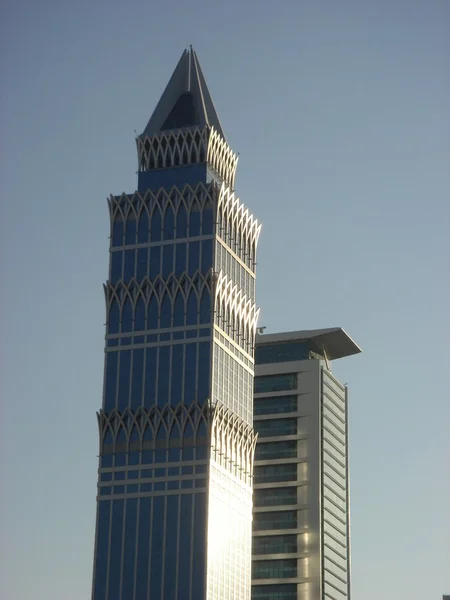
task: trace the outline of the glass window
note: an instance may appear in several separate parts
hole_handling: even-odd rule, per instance
[[[201,342],[199,345],[199,360],[198,369],[199,373],[198,382],[198,400],[201,404],[207,400],[210,396],[210,372],[209,374],[210,366],[210,342]]]
[[[151,549],[151,566],[150,589],[150,598],[160,598],[161,596],[163,561],[164,536],[165,508],[165,498],[161,496],[153,497],[153,506],[154,504]]]
[[[167,205],[164,217],[163,236],[165,240],[173,239],[175,234],[174,217],[173,210],[171,205]]]
[[[159,348],[159,363],[158,386],[158,406],[162,407],[169,402],[169,376],[170,354],[170,346],[164,346]]]
[[[298,396],[274,396],[276,397],[260,398],[255,398],[254,403],[254,415],[277,414],[295,412],[298,410]]]
[[[212,267],[213,251],[213,240],[204,240],[201,242],[202,256],[202,261],[201,269],[203,273],[207,273],[208,270]]]
[[[283,488],[255,489],[253,494],[254,502],[254,506],[258,507],[297,504],[297,487],[285,487]]]
[[[179,547],[185,549],[181,552],[177,553],[172,558],[173,562],[178,558],[178,568],[179,590],[185,590],[188,597],[190,588],[191,576],[191,568],[190,570],[191,560],[192,534],[192,521],[193,495],[184,494],[180,496],[181,508],[181,514],[184,517],[180,519],[179,534]]]
[[[198,600],[204,599],[204,575],[206,571],[206,558],[205,554],[206,544],[206,532],[205,519],[207,514],[206,501],[206,493],[200,493],[194,495],[194,512],[192,558],[193,556],[192,567],[192,599]]]
[[[194,202],[191,208],[189,224],[189,237],[195,237],[200,235],[200,221],[201,223],[200,207],[198,203],[194,201]]]
[[[255,579],[267,579],[290,578],[297,576],[297,559],[282,559],[278,560],[252,561],[252,577]]]
[[[297,478],[297,465],[293,464],[257,466],[254,469],[254,483],[263,483],[283,481],[295,481]]]
[[[186,345],[185,362],[184,391],[184,403],[189,404],[196,399],[196,379],[197,357],[197,344],[191,343]]]
[[[126,250],[124,253],[124,281],[128,282],[134,277],[135,273],[135,250]]]
[[[265,345],[257,344],[255,350],[255,364],[261,364],[285,362],[300,360],[304,360],[309,358],[309,351],[308,344],[304,342],[292,341],[294,342],[288,342],[269,344]]]
[[[131,408],[136,409],[142,404],[143,381],[144,369],[144,349],[133,350],[132,382],[131,380],[132,387],[131,398]]]
[[[152,279],[156,278],[156,276],[160,274],[161,270],[160,262],[161,256],[161,246],[155,246],[150,248],[150,278]]]
[[[135,577],[134,576],[136,539],[137,509],[137,499],[128,499],[126,503],[124,543],[122,582],[122,598],[133,598]],[[128,491],[131,492],[130,488],[133,486],[128,486]]]
[[[261,554],[272,554],[293,553],[297,553],[297,539],[296,535],[281,535],[276,536],[257,536],[253,538],[253,548],[252,552],[256,555]]]
[[[146,349],[146,364],[145,387],[145,406],[148,408],[155,404],[155,396],[156,392],[155,388],[156,382],[157,353],[157,348],[154,347]]]
[[[177,405],[181,402],[182,398],[182,372],[183,364],[184,346],[180,344],[172,345],[172,361],[171,366],[172,370],[171,381],[171,400],[173,405]]]
[[[138,243],[148,243],[149,225],[147,210],[143,209],[140,216],[138,228]]]
[[[297,374],[293,373],[294,374],[284,374],[263,376],[255,377],[254,382],[254,391],[256,394],[261,393],[289,390],[297,389]]]
[[[106,355],[105,389],[104,407],[107,412],[115,408],[116,402],[117,379],[118,367],[118,352],[108,352]]]
[[[148,248],[139,248],[137,254],[137,279],[142,280],[148,273]]]
[[[297,584],[279,584],[277,585],[252,585],[252,589],[251,594],[252,600],[297,600]]]
[[[156,206],[151,219],[150,242],[160,241],[161,237],[161,214],[159,208]]]
[[[174,253],[174,244],[170,244],[163,247],[163,264],[162,271],[163,277],[167,278],[173,271]]]
[[[210,323],[211,319],[211,300],[209,291],[205,288],[203,291],[200,302],[200,311],[199,320],[200,324]]]
[[[168,292],[166,292],[163,298],[161,305],[161,311],[160,328],[168,328],[171,326],[172,310],[171,298]]]
[[[189,254],[188,271],[191,276],[200,268],[200,242],[196,241],[189,242]]]
[[[108,333],[112,334],[119,332],[120,316],[120,311],[118,303],[115,301],[113,301],[110,308],[108,322]]]
[[[297,528],[297,511],[283,511],[281,512],[255,513],[253,518],[254,528],[255,531],[262,530],[289,529],[293,529]]]
[[[176,246],[176,251],[175,272],[177,276],[181,275],[186,270],[186,266],[187,244],[185,243],[178,243]]]
[[[192,289],[189,295],[187,303],[186,322],[187,325],[196,325],[198,320],[198,298],[195,289]]]
[[[213,232],[213,213],[212,206],[209,201],[204,207],[203,211],[202,220],[202,235],[211,235]]]
[[[134,213],[130,211],[127,220],[126,225],[125,244],[136,244],[136,221]]]
[[[112,284],[117,283],[122,277],[122,264],[123,252],[121,251],[111,252],[111,265],[110,280]]]
[[[293,418],[289,419],[284,419],[273,419],[254,422],[254,427],[260,438],[265,437],[276,437],[284,435],[297,435],[297,419]]]
[[[177,567],[176,563],[178,534],[178,522],[179,504],[180,500],[179,496],[169,495],[167,499],[166,529],[165,542],[164,598],[170,599],[175,598],[176,592],[175,588],[177,579]],[[169,489],[171,489],[171,483],[176,483],[178,487],[178,482],[169,482]]]
[[[256,447],[255,460],[267,460],[281,458],[293,458],[297,457],[297,440],[291,440],[289,441],[262,443],[258,443]]]
[[[142,296],[139,296],[136,302],[134,320],[134,331],[141,331],[145,329],[145,325],[146,309],[144,299]],[[135,343],[144,342],[139,338],[142,336],[135,336]]]
[[[181,202],[179,206],[178,211],[176,225],[176,238],[187,238],[187,216],[185,207],[184,203]]]
[[[124,508],[125,504],[124,500],[113,500],[112,523],[112,527],[110,544],[109,577],[109,587],[111,600],[119,600],[120,596],[120,580],[123,538],[123,530]]]
[[[96,575],[95,579],[94,598],[100,598],[105,597],[107,584],[108,550],[109,545],[110,523],[110,514],[111,502],[107,501],[103,501],[99,503],[97,533],[97,543],[95,561],[95,571]]]
[[[112,246],[123,246],[123,236],[124,230],[123,225],[123,221],[120,215],[117,215],[113,225],[112,238]]]

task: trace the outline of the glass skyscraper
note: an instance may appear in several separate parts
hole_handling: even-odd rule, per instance
[[[255,441],[252,418],[255,331],[258,313],[255,303],[255,257],[260,225],[234,194],[237,157],[227,143],[194,50],[184,52],[143,133],[137,139],[139,171],[137,192],[109,197],[111,228],[109,277],[104,287],[107,313],[103,404],[98,414],[99,436],[99,469],[92,599],[100,600],[249,600],[251,586],[252,476]]]

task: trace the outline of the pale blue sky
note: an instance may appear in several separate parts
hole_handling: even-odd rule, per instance
[[[431,600],[450,590],[449,279],[450,172],[450,3],[446,0],[375,0],[207,1],[5,0],[1,8],[2,242],[2,438],[4,459],[0,596],[6,600],[86,600],[90,595],[95,514],[97,434],[95,412],[101,404],[105,315],[102,285],[108,274],[108,231],[107,194],[135,190],[137,165],[133,129],[141,132],[183,49],[191,43],[196,49],[229,142],[241,156],[237,182],[238,194],[264,224],[259,248],[257,297],[268,332],[342,325],[363,348],[364,354],[335,363],[335,374],[350,385],[353,600]]]

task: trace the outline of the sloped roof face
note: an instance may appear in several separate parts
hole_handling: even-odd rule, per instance
[[[208,88],[195,52],[192,48],[184,51],[152,115],[142,135],[147,136],[153,136],[162,131],[187,127],[198,127],[202,128],[208,125],[214,127],[225,140],[224,134]]]

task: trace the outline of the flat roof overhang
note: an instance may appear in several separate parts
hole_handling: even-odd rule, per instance
[[[332,360],[357,354],[363,351],[342,328],[337,327],[331,328],[266,334],[256,334],[256,345],[267,345],[285,342],[302,342],[309,343],[312,350],[320,354],[326,355],[327,359]]]

